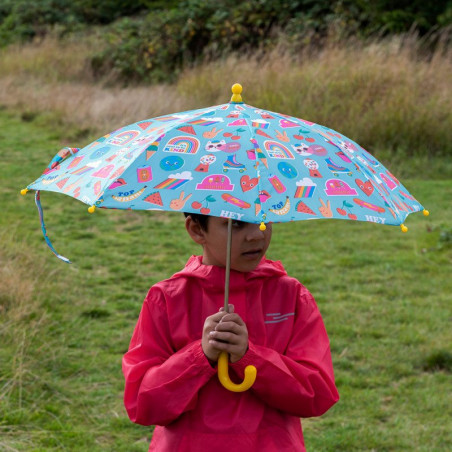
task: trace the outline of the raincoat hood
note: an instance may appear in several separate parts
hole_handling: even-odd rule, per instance
[[[202,256],[195,256],[191,256],[182,270],[174,275],[173,278],[178,277],[201,278],[206,285],[218,285],[218,283],[223,281],[224,285],[225,272],[225,268],[213,265],[206,265],[202,263]],[[287,274],[281,262],[269,260],[264,257],[256,268],[250,272],[240,272],[231,269],[231,281],[237,280],[248,281],[258,278],[263,278],[285,276]]]

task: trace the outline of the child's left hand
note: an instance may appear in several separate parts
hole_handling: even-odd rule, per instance
[[[245,323],[238,314],[231,312],[223,316],[215,328],[215,330],[210,332],[209,343],[217,350],[229,353],[231,362],[233,363],[241,359],[245,354],[248,348],[248,331]],[[233,305],[232,307],[231,311],[233,311]]]

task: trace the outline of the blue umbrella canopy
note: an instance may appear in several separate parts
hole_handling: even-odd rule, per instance
[[[425,209],[386,167],[357,143],[333,129],[302,119],[261,109],[243,103],[240,95],[241,85],[234,85],[235,94],[229,103],[140,121],[123,127],[100,138],[81,149],[67,147],[58,153],[42,176],[29,185],[27,189],[59,192],[76,198],[94,208],[181,211],[233,218],[252,223],[280,222],[328,218],[364,221],[392,225],[401,225],[408,214]]]

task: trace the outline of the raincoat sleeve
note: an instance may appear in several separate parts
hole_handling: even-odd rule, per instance
[[[257,367],[257,378],[251,390],[262,400],[272,407],[298,417],[306,417],[319,416],[328,410],[339,398],[335,383],[328,337],[319,311],[311,294],[306,289],[298,297],[292,336],[283,355],[270,348],[249,343],[249,349],[243,358],[231,366],[242,379],[244,368],[251,364]]]
[[[127,352],[123,358],[123,371],[125,379],[124,403],[130,419],[136,423],[144,425],[167,425],[176,419],[183,413],[194,408],[197,402],[197,394],[200,388],[208,382],[216,372],[209,363],[202,350],[201,340],[196,340],[176,352],[172,346],[167,313],[164,297],[159,289],[151,288],[145,300]]]

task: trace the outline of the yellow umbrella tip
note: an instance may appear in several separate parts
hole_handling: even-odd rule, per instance
[[[425,209],[423,211],[424,216],[429,216],[429,211]]]
[[[233,94],[231,98],[231,102],[235,102],[238,103],[242,102],[242,98],[241,95],[243,88],[241,87],[243,86],[238,83],[237,83],[232,86],[231,90]]]
[[[266,230],[266,226],[264,222],[261,222],[259,226],[259,228],[261,231],[265,231]]]
[[[88,208],[88,212],[91,213],[91,214],[95,212],[96,207],[93,205]]]
[[[24,190],[23,188],[20,192],[22,196],[25,196],[28,192],[29,191],[26,187]]]
[[[407,227],[403,224],[401,224],[401,231],[405,233],[408,231],[408,227]]]

